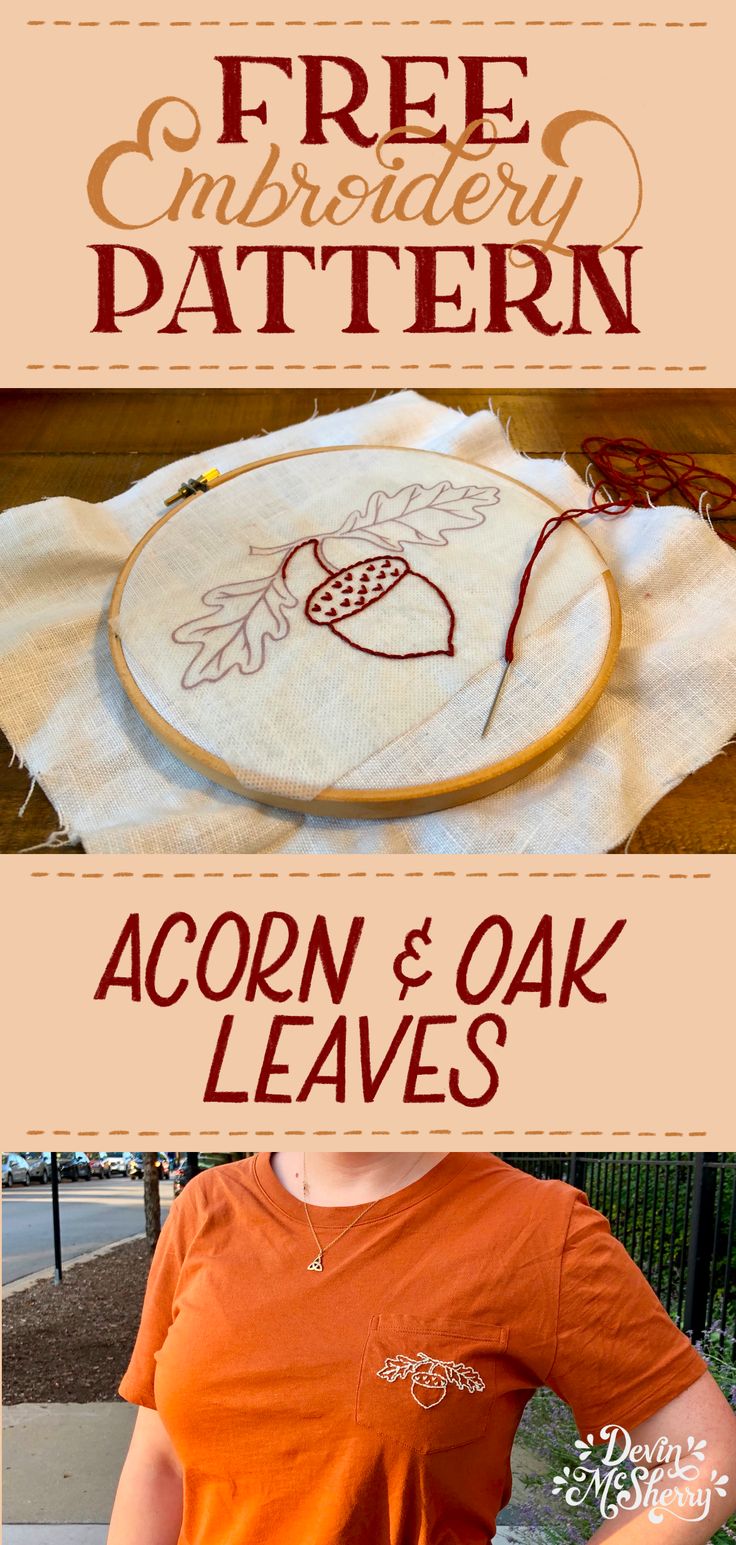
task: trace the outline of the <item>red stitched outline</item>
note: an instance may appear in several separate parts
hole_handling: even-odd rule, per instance
[[[423,575],[416,575],[425,583],[435,590],[444,603],[450,617],[450,626],[448,634],[448,647],[443,650],[413,651],[402,654],[388,654],[382,651],[372,649],[354,642],[335,630],[333,624],[329,625],[333,635],[351,647],[369,655],[390,660],[403,660],[427,658],[438,655],[455,656],[454,637],[456,625],[456,617],[450,602],[440,587]],[[410,568],[406,571],[411,574],[417,573]]]
[[[405,567],[380,594],[357,606],[343,619],[337,617],[336,621],[347,621],[351,617],[362,612],[380,600],[394,588],[406,574],[413,572],[407,560],[401,556],[388,559],[383,558],[378,555],[370,555],[356,563],[344,565],[342,569],[329,571],[332,579],[337,578],[341,575],[352,571],[370,563],[389,561],[402,563]],[[313,597],[325,587],[322,581],[311,591],[304,604],[305,612],[309,621],[314,622],[314,618],[309,615],[308,608]],[[334,624],[323,621],[314,623],[318,626],[328,626],[332,628]]]
[[[340,533],[322,532],[291,546],[287,543],[275,548],[249,548],[252,554],[274,554],[285,551],[285,557],[279,569],[266,578],[272,582],[277,576],[282,580],[288,599],[283,601],[283,609],[299,603],[289,590],[287,576],[288,565],[295,553],[305,547],[312,548],[317,563],[327,575],[335,576],[368,562],[397,561],[406,564],[405,573],[411,574],[434,590],[443,603],[450,620],[446,647],[442,649],[415,650],[397,654],[374,649],[356,643],[338,631],[340,620],[350,620],[337,618],[336,624],[319,623],[314,625],[329,626],[332,634],[359,651],[375,657],[392,660],[407,659],[421,659],[439,656],[455,656],[454,639],[457,620],[452,606],[446,594],[438,585],[413,569],[402,553],[397,560],[385,560],[385,554],[372,554],[340,569],[333,568],[325,559],[322,550],[323,541]],[[200,638],[195,655],[181,679],[182,688],[188,691],[201,684],[203,680],[187,682],[186,678],[190,670],[199,658],[205,646],[205,640]],[[179,638],[182,630],[207,621],[204,615],[179,625],[171,631],[170,637],[174,643],[192,642]],[[315,586],[310,593],[304,606],[305,617],[311,622],[316,621],[308,613],[309,602],[320,586]],[[456,529],[441,527],[439,533],[439,545],[447,545],[447,530]],[[373,600],[379,600],[403,578],[402,574]],[[241,668],[235,662],[214,679],[219,681],[232,670]],[[374,602],[369,600],[365,605],[351,611],[349,616],[356,615]],[[265,648],[264,656],[254,671],[246,674],[257,674],[265,665]],[[442,484],[442,492],[455,487],[450,481]],[[211,607],[215,605],[207,600],[208,591],[202,598],[202,603]],[[263,639],[276,636],[266,628]],[[496,503],[501,491],[492,486],[491,490],[496,496]],[[414,485],[414,493],[419,489],[429,492],[423,485]],[[473,487],[477,494],[483,493],[481,487]],[[484,524],[485,514],[481,514],[479,523]],[[468,487],[464,493],[474,491]],[[388,497],[380,490],[383,497]],[[222,589],[222,585],[214,588]]]
[[[286,584],[288,565],[297,552],[306,547],[312,547],[316,561],[326,574],[333,576],[340,571],[332,569],[321,554],[321,539],[315,536],[299,542],[288,550],[279,571],[281,577]],[[322,581],[315,589],[321,588]],[[268,553],[267,549],[259,550]]]
[[[405,574],[415,575],[434,590],[443,602],[450,618],[447,646],[444,650],[411,651],[399,654],[392,654],[359,644],[338,631],[333,622],[319,622],[309,615],[309,604],[313,596],[323,588],[324,581],[315,586],[304,603],[304,613],[308,621],[317,627],[328,628],[332,635],[351,647],[374,657],[395,660],[427,658],[436,655],[454,656],[454,637],[456,626],[456,618],[452,605],[444,592],[437,584],[413,570],[406,559],[401,559],[407,565],[403,574],[399,575],[382,593],[351,612],[350,616],[357,615],[375,604],[398,585]],[[310,538],[298,543],[286,556],[280,570],[281,577],[286,585],[288,565],[296,552],[306,547],[312,547],[317,562],[333,578],[370,562],[382,561],[382,554],[376,554],[344,566],[338,570],[329,568],[320,555],[318,538]]]

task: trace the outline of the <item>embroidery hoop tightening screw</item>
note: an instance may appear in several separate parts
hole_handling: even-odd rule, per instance
[[[218,469],[213,469],[194,478],[190,478],[181,484],[176,493],[164,500],[165,507],[170,507],[182,500],[190,497],[197,493],[206,493],[211,485],[220,475]]]

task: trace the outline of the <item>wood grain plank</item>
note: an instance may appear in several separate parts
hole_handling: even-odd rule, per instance
[[[114,497],[171,459],[167,453],[112,452],[80,455],[76,453],[58,454],[46,453],[0,454],[0,487],[2,491],[2,507],[8,509],[47,498],[65,496],[94,503]]]
[[[19,853],[44,843],[58,830],[60,823],[55,811],[41,789],[37,785],[28,799],[30,785],[29,774],[15,761],[11,764],[12,753],[6,737],[0,731],[0,853]],[[63,844],[62,852],[83,852],[81,845]],[[27,799],[28,803],[22,817],[20,812]]]
[[[510,416],[510,437],[513,444],[526,452],[545,452],[558,455],[563,451],[576,451],[588,435],[637,436],[651,445],[673,451],[689,451],[697,455],[733,452],[736,442],[736,391],[627,390],[613,391],[595,389],[586,391],[568,390],[557,392],[493,392],[493,407],[505,424]]]
[[[244,390],[147,390],[0,392],[0,451],[66,452],[159,451],[172,458],[309,419],[316,405],[323,414],[370,400],[374,392],[368,387],[355,390],[324,389]],[[578,448],[587,434],[636,435],[672,450],[731,452],[736,444],[736,392],[724,390],[516,390],[491,385],[486,390],[423,389],[423,395],[469,413],[484,410],[490,401],[504,423],[511,417],[513,442],[526,451],[555,453]]]
[[[736,853],[736,745],[730,745],[707,764],[691,775],[662,799],[637,827],[627,845],[627,851],[634,853]]]

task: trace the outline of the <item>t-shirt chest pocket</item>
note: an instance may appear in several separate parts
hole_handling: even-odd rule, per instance
[[[430,1321],[391,1315],[380,1315],[371,1320],[358,1379],[355,1417],[358,1424],[376,1430],[423,1454],[458,1447],[482,1438],[488,1426],[496,1388],[497,1361],[508,1342],[508,1328],[474,1320]]]

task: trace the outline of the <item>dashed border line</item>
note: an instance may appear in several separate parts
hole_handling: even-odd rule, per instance
[[[203,364],[179,363],[166,365],[118,363],[102,364],[43,363],[35,362],[26,363],[24,368],[29,372],[50,371],[75,371],[84,372],[111,371],[165,372],[178,373],[196,371],[256,372],[293,371],[346,371],[378,372],[436,370],[459,370],[468,372],[511,371],[566,371],[597,372],[602,371],[652,373],[683,373],[706,372],[709,367],[705,364],[634,365],[628,364],[564,364],[532,363],[523,364],[503,363],[463,363],[445,361],[397,364],[360,362],[343,364],[316,362],[308,364],[301,363],[269,364]]]
[[[650,1130],[614,1129],[468,1129],[459,1131],[449,1128],[423,1130],[419,1129],[402,1129],[395,1131],[387,1129],[286,1129],[279,1131],[272,1129],[201,1129],[148,1129],[112,1128],[108,1131],[111,1137],[125,1136],[142,1138],[157,1137],[216,1137],[220,1138],[259,1137],[421,1137],[445,1136],[454,1137],[572,1137],[705,1138],[709,1135],[707,1131],[667,1130],[660,1132]],[[101,1129],[27,1129],[24,1135],[28,1137],[72,1137],[89,1138],[108,1134]]]
[[[492,880],[521,878],[532,879],[627,879],[684,881],[689,880],[710,880],[713,873],[703,871],[693,872],[579,871],[474,871],[436,869],[416,871],[265,871],[179,871],[168,873],[161,871],[129,871],[31,870],[30,879],[51,878],[93,880],[113,879],[172,880],[219,879],[229,880],[252,879],[405,879],[456,878],[464,881],[470,879],[488,879]]]
[[[229,20],[215,19],[185,20],[135,19],[85,20],[36,18],[27,20],[27,27],[76,28],[124,27],[153,28],[199,28],[288,27],[413,27],[428,26],[563,28],[578,26],[588,28],[704,29],[709,26],[708,20],[671,20],[667,21],[607,19],[504,19],[488,18],[466,19],[445,18],[373,19],[360,18],[288,19],[237,19]]]

